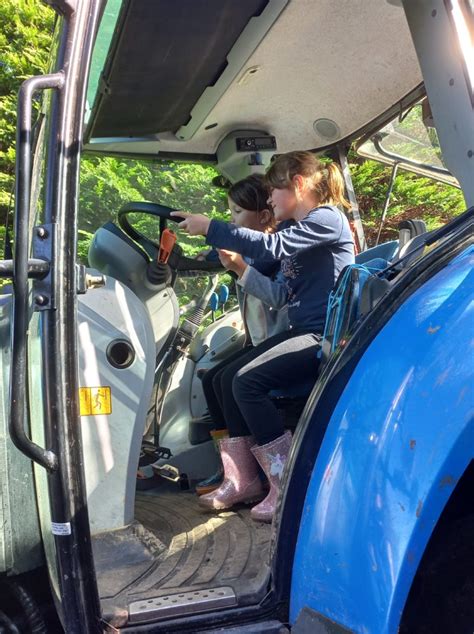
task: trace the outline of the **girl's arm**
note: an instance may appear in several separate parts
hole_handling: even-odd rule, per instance
[[[287,302],[287,287],[282,279],[273,280],[259,272],[252,266],[247,266],[242,276],[237,282],[243,289],[247,293],[253,295],[272,308],[279,309],[283,308]]]
[[[278,272],[274,280],[268,276],[259,271],[254,267],[245,262],[241,255],[237,253],[225,250],[218,250],[221,263],[227,269],[234,272],[238,276],[237,283],[244,291],[256,297],[269,306],[279,309],[283,307],[287,302],[287,289],[281,271]]]
[[[343,228],[343,220],[342,215],[336,208],[320,208],[309,213],[305,219],[296,223],[292,226],[272,234],[263,233],[215,220],[210,221],[207,231],[206,242],[216,247],[235,251],[247,257],[266,259],[281,259],[313,247],[332,243],[338,240]]]
[[[341,212],[336,207],[321,207],[312,211],[302,220],[289,227],[275,233],[269,234],[240,227],[221,221],[211,220],[200,214],[195,215],[184,212],[172,212],[172,216],[178,216],[185,219],[178,225],[192,235],[205,235],[207,243],[215,247],[237,252],[247,257],[255,259],[281,259],[307,249],[325,244],[331,244],[339,239],[344,227],[344,220]]]

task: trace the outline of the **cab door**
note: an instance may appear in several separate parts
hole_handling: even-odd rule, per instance
[[[78,170],[87,77],[91,51],[97,23],[100,3],[95,0],[58,0],[53,3],[58,15],[54,39],[52,68],[50,74],[30,78],[21,85],[18,101],[16,185],[14,231],[14,261],[4,261],[2,269],[11,275],[13,282],[11,333],[11,355],[9,429],[11,440],[18,449],[35,463],[36,492],[41,530],[52,590],[60,618],[67,633],[100,631],[100,608],[92,555],[83,468],[78,400],[77,341],[77,294],[80,289],[81,272],[76,265],[76,227]],[[39,97],[42,105],[38,116],[34,115],[34,100]]]

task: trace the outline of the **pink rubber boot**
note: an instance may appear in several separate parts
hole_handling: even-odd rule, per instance
[[[251,436],[246,437],[226,438],[219,441],[219,447],[224,470],[224,480],[217,490],[199,497],[199,505],[206,508],[218,510],[227,509],[238,503],[250,503],[261,499],[264,493],[258,470],[258,465],[250,450],[251,445],[255,442]]]
[[[280,483],[291,445],[292,436],[290,431],[286,431],[283,435],[264,445],[260,446],[256,445],[251,448],[253,454],[259,463],[266,475],[270,484],[270,492],[263,501],[251,509],[251,515],[252,519],[263,522],[271,522],[273,517],[280,488]]]

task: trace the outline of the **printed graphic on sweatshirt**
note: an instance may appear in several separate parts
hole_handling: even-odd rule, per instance
[[[296,279],[300,274],[303,267],[298,263],[296,254],[288,258],[285,258],[281,263],[281,270],[285,279],[285,283],[287,290],[288,304],[288,308],[292,308],[299,307],[301,302],[300,301],[294,302],[296,295],[290,281]]]
[[[299,263],[298,265],[296,253],[290,257],[283,259],[281,263],[281,270],[285,278],[296,279],[300,273],[302,268]]]

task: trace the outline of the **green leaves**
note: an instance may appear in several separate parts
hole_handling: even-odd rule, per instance
[[[211,181],[217,173],[212,166],[177,163],[168,164],[87,156],[82,158],[79,215],[79,234],[78,253],[81,260],[86,261],[88,244],[94,231],[108,220],[114,220],[119,209],[126,202],[148,200],[191,211],[209,213],[214,217],[228,220],[225,192],[212,186]],[[55,17],[54,11],[38,0],[1,0],[0,5],[0,152],[0,226],[4,224],[14,185],[15,153],[16,100],[19,87],[24,78],[47,71],[52,30]],[[395,183],[382,240],[387,240],[397,236],[397,224],[403,219],[423,217],[430,229],[444,223],[465,209],[462,193],[454,188],[424,179],[400,170]],[[371,161],[363,161],[352,153],[350,157],[353,181],[369,243],[373,240],[377,232],[390,176],[390,168]],[[179,235],[180,243],[188,255],[194,255],[202,249],[202,239]],[[137,221],[140,229],[152,236],[157,233],[156,224],[143,216]],[[415,125],[412,121],[409,114],[406,125]]]
[[[381,234],[381,242],[397,238],[398,234],[398,225],[401,221],[411,219],[422,219],[426,222],[428,230],[441,226],[466,209],[462,191],[453,187],[400,169],[395,181],[384,227]],[[351,174],[362,220],[369,246],[374,244],[378,230],[392,169],[374,161],[362,159],[351,152],[349,157]]]
[[[15,160],[16,102],[18,90],[23,80],[34,75],[46,72],[55,14],[53,10],[40,2],[32,0],[1,0],[0,5],[0,23],[2,27],[0,34],[0,222],[4,224],[14,180]]]
[[[84,156],[81,165],[79,216],[79,227],[91,233],[107,221],[115,221],[119,210],[125,203],[141,201],[158,202],[168,206],[189,211],[206,213],[220,219],[226,219],[227,199],[224,191],[212,186],[211,181],[218,174],[212,166],[195,164],[173,163],[165,164],[107,157]],[[136,214],[131,219],[133,226],[149,238],[158,239],[158,224],[156,220],[143,214]],[[189,236],[179,231],[172,222],[172,229],[179,232],[179,241],[186,255],[193,256],[204,248],[203,239]]]

